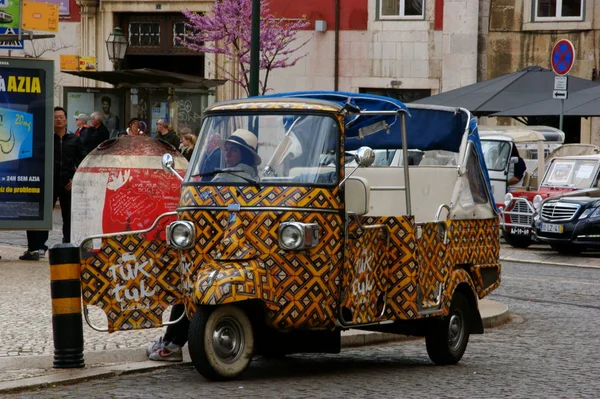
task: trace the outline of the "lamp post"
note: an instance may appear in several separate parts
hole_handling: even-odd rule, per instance
[[[120,27],[115,27],[108,37],[106,41],[107,51],[109,59],[113,62],[114,70],[120,70],[120,65],[125,56],[128,46],[128,41],[122,31]]]
[[[259,91],[259,67],[260,45],[260,0],[252,0],[251,36],[250,64],[249,89],[249,96],[257,96]]]

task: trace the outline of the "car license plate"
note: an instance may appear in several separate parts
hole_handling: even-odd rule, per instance
[[[512,227],[510,231],[511,234],[516,235],[530,235],[530,229],[518,227]]]
[[[562,233],[563,231],[564,226],[563,225],[553,224],[549,224],[545,223],[540,226],[540,230],[543,232],[558,233]]]

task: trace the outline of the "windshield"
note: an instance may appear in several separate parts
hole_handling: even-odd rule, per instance
[[[482,140],[481,142],[486,166],[489,170],[502,171],[506,168],[509,158],[511,147],[509,142],[500,141]]]
[[[552,187],[562,187],[577,188],[581,189],[585,188],[589,188],[597,185],[596,178],[598,167],[598,162],[590,160],[562,160],[554,159],[549,167],[541,186]]]
[[[337,184],[339,133],[337,120],[329,116],[322,115],[290,114],[257,114],[253,115],[230,115],[210,116],[205,119],[198,139],[198,143],[191,159],[185,181],[202,182],[207,184],[230,185],[254,185],[273,184],[284,185]]]

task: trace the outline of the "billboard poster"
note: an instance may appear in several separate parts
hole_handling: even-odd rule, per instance
[[[111,134],[111,138],[117,137],[118,133],[126,128],[124,118],[124,91],[121,89],[88,88],[78,87],[65,87],[64,90],[65,101],[64,102],[68,117],[67,130],[74,133],[77,129],[75,122],[75,117],[84,112],[90,119],[93,112],[100,112],[104,118],[104,123]]]
[[[20,24],[20,0],[0,0],[0,28],[7,28],[18,29]]]
[[[15,60],[3,57],[0,61],[0,229],[52,229],[52,162],[53,140],[52,130],[53,106],[53,62],[42,60]]]

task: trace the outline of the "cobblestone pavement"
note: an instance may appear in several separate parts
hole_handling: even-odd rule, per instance
[[[502,286],[489,298],[506,303],[515,317],[512,322],[502,327],[487,330],[485,334],[472,336],[464,358],[457,366],[436,367],[428,359],[423,340],[408,341],[398,344],[344,350],[341,355],[296,355],[280,361],[254,360],[243,380],[227,383],[208,383],[189,365],[141,374],[128,375],[7,396],[7,398],[73,398],[208,397],[276,397],[297,398],[306,397],[383,398],[398,397],[445,398],[597,398],[600,387],[598,376],[597,341],[600,328],[600,270],[504,263]]]
[[[0,231],[0,253],[3,259],[0,265],[0,329],[2,336],[0,343],[0,358],[9,356],[53,354],[53,347],[51,321],[52,312],[51,308],[49,266],[47,256],[38,262],[15,262],[25,249],[27,244],[25,231]],[[144,347],[153,339],[163,334],[163,329],[127,332],[118,332],[110,334],[95,331],[85,326],[84,333],[85,351]],[[62,241],[62,220],[59,209],[55,209],[53,215],[54,227],[47,243],[49,247]],[[89,307],[90,318],[96,326],[106,326],[106,317],[102,311],[95,307]],[[164,317],[168,319],[168,311]],[[18,302],[13,298],[19,298]],[[0,374],[0,380],[4,379]]]

